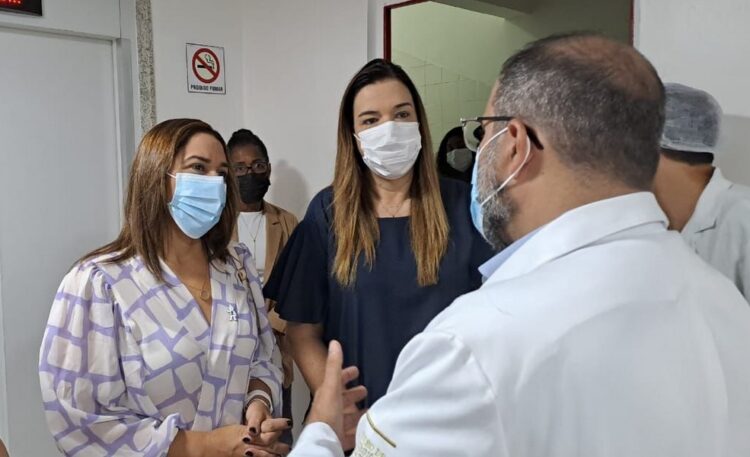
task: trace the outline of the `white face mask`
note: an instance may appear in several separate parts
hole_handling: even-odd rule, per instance
[[[472,164],[474,158],[473,154],[471,150],[467,148],[461,148],[457,149],[454,149],[448,152],[446,156],[447,163],[454,169],[460,172],[464,172],[470,168]]]
[[[393,180],[403,177],[412,169],[421,149],[421,136],[419,130],[419,122],[399,122],[389,121],[359,133],[355,137],[359,139],[363,155],[363,160],[370,170],[382,178]]]

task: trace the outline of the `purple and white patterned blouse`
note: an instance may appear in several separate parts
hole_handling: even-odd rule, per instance
[[[275,411],[280,411],[280,389],[281,371],[271,362],[275,341],[267,316],[261,289],[250,253],[243,244],[231,244],[229,262],[211,262],[210,273],[213,302],[211,324],[207,322],[198,304],[172,271],[162,261],[165,283],[159,282],[138,257],[116,264],[106,262],[108,256],[98,257],[78,265],[64,278],[55,298],[41,347],[39,373],[47,423],[59,447],[66,455],[85,456],[115,455],[165,456],[178,430],[208,431],[222,426],[241,423],[245,397],[250,379],[260,379],[271,388]]]

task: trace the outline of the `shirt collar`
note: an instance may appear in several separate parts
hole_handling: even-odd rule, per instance
[[[496,271],[519,249],[537,233],[543,227],[540,227],[522,237],[508,246],[478,268],[479,271],[485,279],[490,277]]]
[[[666,232],[667,218],[659,206],[653,194],[648,192],[637,192],[587,204],[571,210],[548,223],[536,234],[525,242],[521,248],[522,254],[512,255],[492,274],[485,284],[496,283],[524,275],[545,264],[567,255],[579,249],[602,241],[616,234],[620,236],[633,236],[633,229],[642,230],[651,233]]]

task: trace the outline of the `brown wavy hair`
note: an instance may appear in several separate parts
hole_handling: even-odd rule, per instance
[[[380,236],[376,210],[374,205],[375,195],[373,178],[363,160],[354,137],[354,99],[361,89],[368,85],[388,80],[398,80],[406,86],[413,99],[422,140],[422,148],[414,166],[414,173],[409,194],[411,201],[410,231],[411,245],[417,265],[417,280],[420,287],[437,283],[440,263],[447,249],[449,230],[447,217],[442,200],[438,175],[433,156],[428,125],[423,104],[416,87],[401,67],[382,59],[376,59],[365,65],[353,78],[346,89],[340,106],[335,174],[333,185],[333,229],[336,242],[336,252],[333,268],[333,275],[341,285],[348,286],[353,284],[356,278],[358,260],[363,253],[366,264],[371,267],[375,259],[375,250]]]
[[[171,199],[168,173],[177,157],[193,136],[200,133],[208,134],[219,140],[226,156],[226,145],[221,135],[205,122],[193,119],[172,119],[160,123],[145,134],[140,144],[131,168],[125,206],[125,222],[117,238],[110,243],[95,250],[83,257],[82,262],[101,255],[115,254],[106,261],[113,263],[121,262],[139,255],[150,272],[163,282],[163,277],[159,259],[164,256],[166,239],[172,218],[168,206]],[[218,223],[201,238],[210,260],[226,261],[229,255],[228,246],[231,240],[238,212],[237,202],[238,189],[230,166],[226,177],[227,189],[226,203]]]

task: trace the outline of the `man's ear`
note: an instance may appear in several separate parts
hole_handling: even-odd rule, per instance
[[[508,129],[507,134],[508,139],[511,144],[512,150],[509,155],[510,160],[509,167],[510,170],[514,170],[519,169],[527,158],[526,156],[530,149],[530,141],[528,132],[525,125],[517,119],[512,119],[507,126]]]

